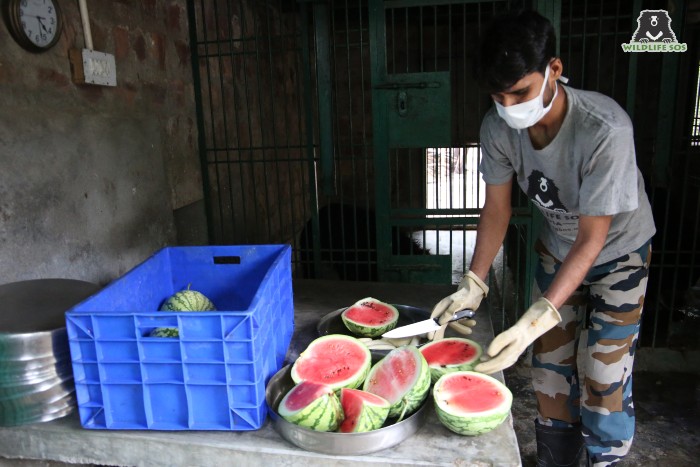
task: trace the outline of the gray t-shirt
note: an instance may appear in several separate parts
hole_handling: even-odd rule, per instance
[[[493,108],[488,111],[481,125],[482,158],[480,169],[486,184],[502,184],[508,182],[514,174],[519,185],[546,218],[540,237],[547,249],[561,261],[567,255],[577,235],[579,215],[597,216],[613,215],[606,243],[594,265],[599,265],[636,250],[654,235],[655,227],[642,176],[636,164],[632,124],[626,112],[612,99],[599,93],[574,89],[559,85],[567,94],[567,113],[558,134],[546,147],[540,150],[534,149],[527,130],[518,131],[509,127]]]

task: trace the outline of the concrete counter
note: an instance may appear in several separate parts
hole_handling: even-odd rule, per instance
[[[348,466],[360,463],[367,466],[432,465],[465,466],[521,466],[517,442],[510,417],[494,431],[477,437],[458,436],[442,426],[431,408],[426,424],[412,437],[389,449],[362,456],[332,456],[305,451],[292,445],[279,436],[268,420],[260,430],[240,432],[198,431],[147,431],[86,430],[81,427],[77,413],[51,422],[0,429],[0,457],[51,460],[80,464],[164,466],[264,466]],[[454,286],[323,281],[305,281],[294,282],[295,333],[288,357],[293,358],[316,336],[316,324],[326,314],[369,296],[388,302],[430,309],[437,301],[455,290]],[[477,316],[477,325],[471,338],[486,345],[493,337],[491,322],[482,310]]]

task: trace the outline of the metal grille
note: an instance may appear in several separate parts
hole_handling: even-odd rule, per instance
[[[390,150],[390,171],[391,187],[390,208],[397,223],[411,228],[414,239],[433,254],[448,255],[451,259],[451,281],[456,284],[469,267],[475,239],[475,229],[483,202],[483,182],[476,168],[480,155],[479,131],[481,119],[490,106],[490,98],[480,90],[473,73],[481,30],[492,17],[509,9],[524,7],[524,2],[456,2],[424,6],[406,6],[407,2],[400,2],[395,8],[387,8],[386,68],[389,73],[449,72],[451,81],[452,119],[452,140],[449,147],[397,148]],[[495,261],[490,280],[492,291],[490,304],[496,328],[503,328],[529,299],[530,250],[527,246],[532,240],[532,214],[526,200],[516,187],[514,191],[517,206],[505,244]]]
[[[633,118],[638,163],[644,176],[657,227],[657,233],[652,242],[654,249],[640,337],[640,346],[698,348],[698,318],[694,314],[700,305],[693,291],[700,289],[700,246],[698,216],[700,212],[700,174],[697,149],[693,150],[697,110],[698,78],[698,63],[696,35],[684,38],[691,48],[681,61],[677,54],[646,54],[642,61],[640,54],[623,53],[619,44],[630,41],[641,9],[668,9],[667,2],[643,1],[563,1],[561,16],[561,52],[567,73],[573,86],[601,92],[617,100]],[[683,27],[684,2],[677,2],[670,12],[673,18],[672,26],[679,38]]]
[[[311,123],[313,109],[303,85],[310,67],[302,62],[303,38],[300,34],[300,16],[296,7],[289,9],[286,2],[202,0],[188,2],[192,42],[193,69],[195,80],[200,139],[200,148],[211,243],[292,243],[299,225],[308,217],[310,187],[316,185],[309,163],[313,145]]]
[[[293,243],[295,277],[318,277],[376,281],[382,248],[389,248],[391,257],[414,258],[450,255],[453,283],[469,265],[473,232],[483,198],[480,179],[472,165],[479,156],[478,124],[491,102],[474,83],[471,72],[480,30],[492,16],[506,9],[535,6],[555,20],[560,39],[560,52],[571,86],[603,92],[617,100],[634,118],[638,161],[653,205],[657,227],[641,340],[644,346],[672,346],[692,302],[693,287],[700,287],[700,166],[698,154],[698,58],[696,31],[680,34],[685,2],[673,2],[681,13],[672,27],[690,47],[682,58],[623,53],[619,44],[629,41],[640,9],[668,8],[667,2],[646,0],[478,1],[384,0],[386,43],[371,44],[369,0],[338,0],[323,2],[280,0],[188,0],[203,175],[211,243]],[[452,141],[446,145],[389,149],[386,170],[376,168],[371,48],[378,45],[384,49],[388,74],[448,72],[451,83]],[[528,301],[533,238],[537,233],[526,198],[515,188],[515,216],[492,276],[499,300],[492,303],[497,328],[505,326]],[[377,186],[389,186],[388,205],[377,205]],[[392,241],[377,245],[377,234],[388,221]]]

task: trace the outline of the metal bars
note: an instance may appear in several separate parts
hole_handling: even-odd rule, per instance
[[[620,44],[629,42],[636,27],[640,10],[666,8],[667,4],[644,0],[627,1],[565,0],[562,4],[561,53],[565,70],[572,86],[589,90],[596,90],[612,97],[626,109],[633,120],[638,163],[644,176],[657,226],[657,234],[652,240],[653,254],[639,342],[641,346],[687,347],[690,342],[677,338],[688,324],[684,312],[700,305],[692,300],[690,292],[700,285],[700,244],[697,217],[700,210],[700,193],[698,153],[692,150],[692,124],[682,122],[696,111],[694,96],[697,92],[697,50],[688,49],[689,60],[681,61],[683,54],[639,54],[622,52]],[[672,27],[680,41],[691,43],[694,36],[682,37],[684,2],[673,2]],[[692,347],[697,348],[698,336],[695,330]]]
[[[650,193],[658,228],[640,342],[645,346],[673,345],[679,310],[688,308],[687,292],[700,277],[700,175],[697,147],[698,40],[684,36],[675,16],[673,27],[680,40],[689,43],[689,51],[676,63],[677,91],[664,76],[672,72],[661,56],[622,53],[620,43],[629,42],[641,9],[665,8],[667,3],[650,0],[574,0],[494,1],[391,0],[380,2],[386,31],[384,42],[371,42],[369,0],[332,0],[324,2],[273,0],[188,0],[192,59],[204,187],[211,243],[293,243],[295,276],[369,280],[379,278],[379,257],[452,256],[452,276],[455,283],[467,268],[482,199],[480,179],[469,164],[479,158],[479,124],[491,102],[472,79],[471,66],[477,58],[478,40],[485,23],[496,14],[513,8],[534,7],[549,15],[560,31],[560,52],[571,86],[608,94],[627,109],[634,122],[638,160]],[[441,147],[388,148],[385,160],[377,164],[375,121],[383,115],[374,106],[372,85],[373,57],[378,57],[387,74],[449,72],[452,103],[452,143]],[[533,240],[538,233],[527,198],[516,188],[513,222],[491,278],[501,300],[491,305],[501,312],[495,324],[504,327],[529,299]],[[378,203],[377,187],[387,188],[387,203]],[[657,184],[661,172],[673,183]],[[659,158],[659,143],[666,147],[665,157]],[[427,261],[422,266],[429,269],[439,263]],[[657,118],[665,105],[665,120]],[[680,125],[679,114],[689,121]]]
[[[191,52],[199,134],[199,144],[210,240],[210,244],[293,243],[308,216],[313,191],[308,188],[316,184],[313,167],[314,141],[312,100],[309,91],[312,87],[301,52],[306,38],[301,36],[301,11],[283,2],[226,1],[189,0],[187,4],[190,26]],[[299,250],[294,250],[294,261],[300,261]]]

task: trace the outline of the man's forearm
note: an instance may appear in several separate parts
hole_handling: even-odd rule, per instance
[[[604,246],[611,219],[611,216],[587,217],[582,216],[579,227],[579,233],[571,249],[565,258],[551,285],[543,294],[556,308],[561,307],[582,282]]]
[[[509,224],[510,216],[510,207],[506,213],[499,209],[485,207],[480,219],[477,229],[477,237],[473,256],[470,268],[478,277],[485,281],[492,263],[496,255],[501,247]]]

